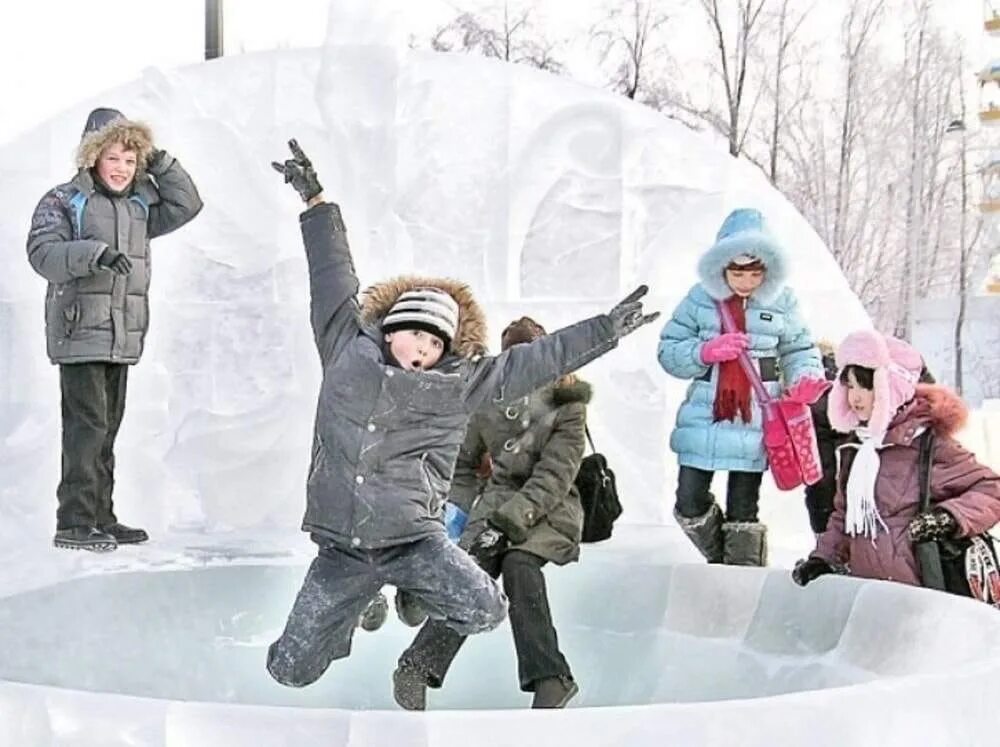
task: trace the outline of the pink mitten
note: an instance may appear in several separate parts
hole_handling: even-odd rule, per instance
[[[817,401],[824,392],[832,386],[832,383],[822,378],[810,376],[805,376],[796,381],[787,391],[787,397],[792,400],[804,404],[812,404]]]
[[[701,361],[707,365],[734,360],[746,349],[749,343],[749,336],[744,333],[733,332],[719,335],[703,345],[700,352]]]

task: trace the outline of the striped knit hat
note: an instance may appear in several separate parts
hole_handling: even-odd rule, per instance
[[[387,333],[408,329],[420,329],[435,335],[443,340],[445,349],[449,349],[458,327],[459,306],[451,295],[437,288],[428,287],[415,289],[403,292],[389,310],[382,322],[382,332]]]

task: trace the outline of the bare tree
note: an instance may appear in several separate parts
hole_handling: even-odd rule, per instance
[[[651,88],[646,79],[652,77],[650,69],[651,63],[666,56],[665,32],[670,17],[651,0],[628,0],[623,4],[613,6],[603,20],[591,29],[591,36],[600,46],[600,60],[602,64],[610,64],[612,68],[610,87],[630,99],[643,98],[640,93]],[[652,98],[659,98],[659,92]]]
[[[447,52],[458,51],[477,53],[487,57],[514,63],[525,64],[554,73],[562,73],[566,67],[555,55],[558,44],[548,39],[532,22],[532,8],[513,9],[510,3],[505,2],[500,5],[480,13],[462,12],[451,21],[437,30],[431,40],[431,46],[434,50]]]
[[[713,33],[718,66],[716,72],[724,87],[727,115],[725,134],[728,138],[730,154],[735,157],[741,154],[750,125],[742,122],[741,115],[745,115],[748,122],[752,119],[753,108],[756,104],[756,97],[751,103],[751,110],[748,114],[744,108],[749,57],[760,17],[767,0],[736,0],[737,29],[734,39],[727,39],[723,29],[725,18],[724,10],[720,9],[719,0],[699,0]]]
[[[771,86],[772,108],[770,126],[768,137],[768,176],[773,185],[778,185],[778,162],[783,121],[791,114],[806,100],[807,96],[801,69],[794,95],[789,95],[787,76],[793,66],[800,62],[793,58],[793,45],[800,30],[812,10],[812,4],[803,10],[800,3],[795,5],[799,13],[790,14],[790,0],[780,0],[780,7],[777,11],[774,19],[777,25],[773,49],[774,53],[773,68],[771,72]]]

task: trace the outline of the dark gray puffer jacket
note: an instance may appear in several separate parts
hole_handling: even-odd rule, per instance
[[[149,323],[150,250],[148,240],[175,230],[195,217],[203,205],[191,178],[176,159],[164,153],[148,171],[138,171],[131,191],[118,196],[97,186],[89,167],[83,167],[71,181],[53,188],[41,199],[34,213],[27,244],[28,258],[33,268],[49,282],[45,307],[47,351],[53,364],[93,362],[136,363],[140,359]],[[81,145],[81,160],[93,163],[102,148],[126,130],[133,139],[141,139],[149,129],[124,120],[89,134]],[[132,271],[124,277],[96,264],[107,246],[130,256]]]
[[[618,344],[609,316],[596,316],[494,357],[482,355],[486,333],[482,313],[466,285],[445,279],[402,278],[368,289],[363,310],[357,302],[358,284],[338,206],[324,203],[306,211],[300,218],[310,271],[312,325],[323,368],[303,529],[338,544],[362,548],[377,548],[407,543],[444,530],[441,514],[469,417],[487,400],[499,402],[518,399],[597,358]],[[431,285],[449,292],[459,305],[459,328],[450,350],[433,370],[409,372],[388,363],[379,323],[403,290]]]

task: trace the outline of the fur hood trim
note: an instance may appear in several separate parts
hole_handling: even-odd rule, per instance
[[[363,291],[361,302],[361,320],[363,325],[381,328],[381,322],[403,292],[419,288],[428,287],[438,288],[452,297],[459,306],[458,328],[451,345],[451,353],[467,358],[487,353],[488,332],[485,314],[466,283],[454,279],[407,275],[395,277],[372,285]]]
[[[942,385],[917,384],[915,397],[902,409],[895,419],[890,430],[890,439],[895,442],[904,442],[911,441],[916,430],[913,426],[932,427],[939,437],[952,437],[965,426],[969,414],[968,407],[954,391]]]
[[[592,385],[585,381],[573,377],[573,381],[567,381],[561,380],[554,385],[552,389],[551,396],[552,403],[556,406],[577,402],[585,404],[589,404],[593,394]]]
[[[697,275],[702,286],[713,299],[720,301],[727,299],[734,294],[725,280],[725,269],[736,257],[746,254],[759,258],[767,268],[761,285],[753,294],[754,298],[765,304],[773,303],[784,289],[787,282],[787,258],[785,250],[771,233],[759,210],[744,208],[732,212],[723,223],[715,242],[698,260]]]
[[[103,150],[113,143],[120,142],[125,148],[135,151],[137,155],[138,172],[144,170],[154,149],[152,129],[144,123],[125,119],[119,119],[96,131],[90,132],[83,137],[77,150],[76,164],[79,169],[88,169],[94,167]]]

